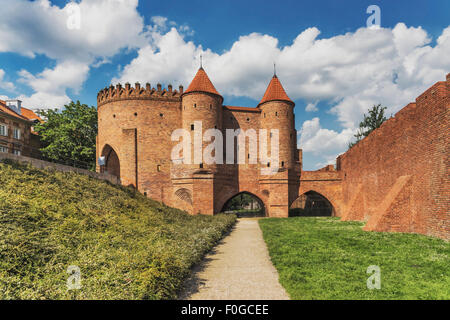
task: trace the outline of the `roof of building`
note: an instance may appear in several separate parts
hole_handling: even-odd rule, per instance
[[[29,120],[28,118],[24,116],[17,113],[11,109],[7,106],[5,101],[1,100],[0,101],[0,112],[2,112],[9,115],[19,119],[22,120]]]
[[[221,96],[215,88],[205,71],[201,66],[191,83],[188,88],[184,93],[195,92],[205,92],[210,93]]]
[[[21,107],[21,112],[22,116],[26,117],[28,119],[33,121],[34,120],[38,120],[39,122],[43,122],[42,118],[41,118],[32,110],[27,108]]]
[[[274,75],[269,84],[262,99],[259,104],[260,105],[266,102],[271,101],[277,100],[286,101],[293,103],[293,101],[289,98],[284,89],[281,83],[276,75]]]

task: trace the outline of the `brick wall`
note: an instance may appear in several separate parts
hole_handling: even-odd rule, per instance
[[[418,97],[415,103],[410,103],[375,131],[337,159],[337,166],[341,173],[342,181],[342,199],[345,204],[342,214],[344,220],[367,220],[365,230],[412,232],[435,236],[447,239],[450,238],[450,187],[449,183],[450,153],[449,143],[450,103],[450,74],[446,81],[438,82]]]

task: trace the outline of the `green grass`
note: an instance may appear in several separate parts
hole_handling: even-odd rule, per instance
[[[261,219],[260,224],[273,263],[279,273],[280,281],[292,299],[450,299],[450,243],[439,239],[415,234],[368,232],[362,230],[363,222],[343,222],[336,218],[325,218],[299,217],[283,219]],[[378,265],[381,270],[381,289],[367,290],[366,280],[371,275],[366,273],[369,265]]]
[[[189,274],[190,270],[236,221],[234,215],[202,216],[193,216],[148,199],[130,189],[117,186],[82,175],[34,169],[9,162],[0,162],[0,299],[174,299],[185,277]],[[72,264],[81,269],[81,289],[68,291],[66,283],[69,276],[67,269]]]

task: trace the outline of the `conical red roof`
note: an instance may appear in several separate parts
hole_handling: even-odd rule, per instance
[[[185,93],[194,92],[205,92],[215,94],[220,96],[220,94],[219,94],[210,80],[208,76],[202,67],[201,67],[198,71]]]
[[[280,100],[287,101],[293,103],[293,102],[287,95],[281,83],[276,75],[274,75],[266,90],[264,95],[259,105],[266,102],[276,100]]]

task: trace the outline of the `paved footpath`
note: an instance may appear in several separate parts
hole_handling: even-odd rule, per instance
[[[290,299],[284,288],[278,283],[278,274],[271,262],[257,219],[239,219],[232,231],[206,256],[202,263],[195,267],[191,276],[186,282],[184,291],[180,294],[180,299],[197,300],[201,299],[210,300],[221,300],[225,299],[234,300],[263,300],[270,299],[279,300]]]

